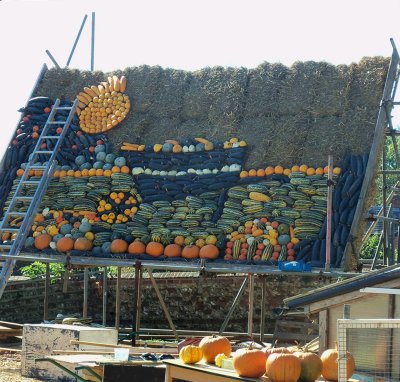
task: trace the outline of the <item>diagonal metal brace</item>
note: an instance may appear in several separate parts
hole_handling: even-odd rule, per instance
[[[224,332],[229,321],[232,315],[242,296],[247,286],[248,282],[248,277],[246,276],[236,296],[228,313],[219,331],[219,335],[220,335]]]

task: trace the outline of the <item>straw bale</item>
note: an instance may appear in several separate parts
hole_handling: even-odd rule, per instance
[[[310,112],[315,116],[324,116],[339,115],[349,108],[349,92],[353,74],[352,67],[345,65],[336,66],[326,63],[321,63],[321,71],[318,75],[314,91],[315,91],[315,95]]]
[[[132,68],[126,68],[122,73],[127,79],[127,84],[126,91],[132,100],[133,110],[140,113],[151,112],[155,112],[153,106],[158,90],[158,82],[162,76],[163,70],[160,66],[149,66],[146,65]],[[105,79],[106,79],[109,74],[105,74]]]
[[[350,105],[352,108],[357,107],[375,107],[379,106],[389,64],[389,59],[382,57],[365,57],[357,64],[353,65],[353,69],[354,73],[349,96],[350,98]]]
[[[339,138],[342,147],[346,147],[348,151],[355,155],[364,154],[370,151],[374,133],[378,112],[378,107],[373,107],[369,108],[363,107],[359,107],[349,110],[342,115],[342,123],[345,127],[345,135]]]
[[[104,81],[104,74],[99,71],[89,72],[91,71],[80,71],[76,69],[71,69],[67,68],[63,69],[58,69],[54,68],[46,72],[46,73],[41,82],[35,95],[38,96],[46,96],[53,99],[59,98],[65,100],[74,100],[79,92],[86,86],[97,84],[101,81]]]
[[[325,64],[321,62],[308,61],[306,62],[297,62],[293,64],[283,82],[278,105],[279,114],[284,115],[290,115],[312,111],[315,98],[317,96],[316,91],[319,79],[321,76],[325,66]]]
[[[183,96],[187,87],[190,76],[187,72],[181,70],[165,69],[160,74],[157,80],[156,84],[151,84],[156,88],[152,105],[150,111],[152,118],[176,118],[181,114]]]
[[[241,68],[229,68],[215,67],[213,68],[206,68],[199,71],[193,72],[189,83],[189,87],[183,98],[182,116],[183,120],[192,119],[200,119],[207,116],[210,123],[220,127],[232,127],[239,123],[242,116],[247,85],[247,69]]]
[[[246,164],[246,168],[257,167],[262,167],[280,164],[284,166],[291,166],[294,164],[298,164],[301,158],[307,135],[309,128],[309,115],[303,113],[293,116],[279,117],[267,117],[245,118],[242,123],[242,135],[249,145],[249,152]]]
[[[245,113],[245,117],[249,118],[261,116],[269,116],[277,114],[280,97],[282,97],[282,86],[290,70],[289,68],[280,63],[274,64],[266,63],[266,62],[253,69],[249,70],[249,83],[247,93],[247,99]]]
[[[226,140],[227,136],[227,131],[224,129],[220,129],[216,126],[212,124],[211,125],[207,119],[200,120],[188,120],[181,123],[174,132],[174,138],[183,140],[187,138],[203,137],[207,137],[207,139],[218,141],[222,141]]]
[[[151,127],[152,123],[149,114],[145,113],[130,113],[127,118],[124,124],[122,124],[111,130],[107,134],[108,138],[113,145],[114,149],[121,146],[123,142],[128,142],[133,143],[144,144],[148,143],[147,136],[148,132]]]
[[[180,122],[178,118],[161,118],[156,120],[151,119],[146,129],[143,133],[143,138],[141,143],[146,144],[151,144],[163,142],[167,139],[175,139],[180,137],[176,133]]]
[[[326,166],[328,159],[328,155],[333,154],[335,164],[340,162],[346,153],[348,149],[345,144],[346,140],[346,127],[341,121],[341,117],[337,116],[331,116],[327,117],[315,117],[310,122],[309,129],[303,146],[302,155],[300,162],[315,167]]]

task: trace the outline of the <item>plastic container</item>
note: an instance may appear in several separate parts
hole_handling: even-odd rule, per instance
[[[287,262],[280,261],[278,264],[279,269],[282,271],[286,271],[286,272],[290,271],[297,272],[310,272],[311,270],[311,266],[303,262],[299,262],[295,261]]]
[[[128,361],[129,357],[129,348],[114,348],[114,359],[120,361]]]

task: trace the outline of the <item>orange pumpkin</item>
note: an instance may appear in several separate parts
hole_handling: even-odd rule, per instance
[[[219,250],[215,245],[211,244],[207,244],[200,249],[199,254],[200,258],[215,259],[219,256]]]
[[[76,240],[74,244],[74,249],[82,251],[89,251],[92,249],[93,245],[92,241],[91,241],[84,237],[81,237]]]
[[[338,349],[328,349],[323,352],[321,356],[322,366],[322,375],[326,380],[333,381],[338,381]],[[355,368],[355,361],[352,355],[348,352],[346,353],[347,359],[347,379],[351,377],[354,372]]]
[[[167,257],[180,257],[182,252],[182,248],[180,245],[174,244],[170,244],[166,246],[164,250],[164,255]]]
[[[270,355],[267,359],[266,364],[266,373],[269,378],[272,382],[297,382],[300,376],[301,372],[301,363],[299,359],[293,354],[281,353],[275,353]]]
[[[182,246],[184,245],[185,237],[183,236],[176,236],[174,240],[174,243],[178,245]]]
[[[298,352],[292,353],[297,357],[298,357],[301,363],[301,372],[299,382],[313,382],[318,379],[321,374],[322,370],[322,361],[318,355],[311,352],[305,351]]]
[[[52,236],[48,234],[41,234],[37,236],[36,235],[34,244],[36,249],[42,250],[48,248],[52,240]]]
[[[128,247],[128,253],[130,254],[137,255],[144,254],[146,250],[146,248],[145,244],[140,241],[133,241]]]
[[[233,357],[233,367],[238,375],[242,377],[254,378],[258,378],[265,374],[266,368],[266,354],[259,349],[253,349],[250,347],[246,349],[240,349],[236,351]]]
[[[182,257],[188,259],[198,258],[199,256],[200,248],[194,245],[187,245],[189,246],[185,246],[182,251]]]
[[[200,341],[199,346],[203,353],[203,359],[207,362],[211,363],[215,363],[215,356],[219,354],[224,354],[229,357],[231,353],[232,349],[229,341],[226,337],[214,335],[212,336],[206,336]]]
[[[66,252],[71,251],[74,247],[74,240],[70,237],[62,237],[57,241],[56,246],[57,251],[62,252]]]
[[[111,253],[126,253],[128,250],[128,243],[124,240],[120,239],[116,239],[112,241],[110,251],[111,249]]]
[[[146,247],[146,254],[150,255],[154,257],[157,257],[162,255],[164,251],[164,245],[158,242],[149,242]]]
[[[266,355],[267,359],[271,354],[284,354],[282,353],[290,354],[291,352],[288,348],[282,347],[278,347],[274,348],[270,347],[271,348],[263,348],[262,350]]]

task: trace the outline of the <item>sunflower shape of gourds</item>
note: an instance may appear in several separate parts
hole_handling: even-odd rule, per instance
[[[131,106],[129,97],[124,92],[126,88],[126,79],[123,75],[120,79],[116,76],[108,77],[108,82],[102,82],[97,86],[84,87],[84,91],[77,94],[78,103],[76,111],[79,116],[79,120],[80,128],[85,132],[91,134],[96,134],[107,131],[115,127],[126,118]]]

